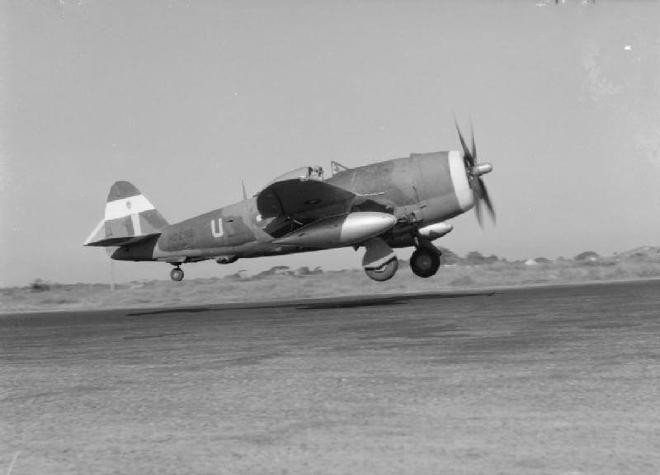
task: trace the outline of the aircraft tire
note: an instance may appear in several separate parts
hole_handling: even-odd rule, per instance
[[[183,280],[184,276],[184,274],[183,270],[178,267],[175,268],[170,271],[170,276],[173,281],[178,281],[176,282]]]
[[[367,276],[376,281],[382,282],[391,279],[398,270],[398,259],[395,257],[390,260],[381,266],[377,268],[371,269],[365,268],[365,272]]]
[[[410,260],[410,265],[413,272],[416,275],[423,278],[427,278],[436,274],[440,265],[440,259],[439,255],[431,250],[423,248],[419,248],[412,253]]]

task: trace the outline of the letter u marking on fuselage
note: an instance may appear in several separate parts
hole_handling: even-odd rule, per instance
[[[223,237],[224,233],[222,221],[222,218],[218,218],[217,220],[212,220],[211,223],[211,228],[212,234],[214,238],[218,238]],[[217,223],[217,230],[216,227],[216,221]]]

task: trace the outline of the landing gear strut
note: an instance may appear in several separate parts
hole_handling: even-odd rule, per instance
[[[410,261],[410,265],[413,272],[419,277],[426,278],[433,276],[437,271],[440,265],[440,252],[435,247],[430,244],[418,246],[411,256]]]
[[[175,268],[171,270],[170,275],[170,276],[173,281],[178,281],[176,282],[183,280],[184,276],[184,273],[182,269],[178,266],[175,267]]]

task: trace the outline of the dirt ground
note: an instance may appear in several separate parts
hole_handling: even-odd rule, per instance
[[[26,287],[0,288],[0,313],[55,311],[92,311],[104,309],[115,309],[183,306],[262,301],[285,301],[293,299],[402,293],[413,293],[556,285],[660,279],[660,258],[655,254],[647,258],[623,259],[605,258],[595,262],[558,261],[550,264],[529,265],[503,261],[479,265],[443,265],[435,276],[426,280],[415,276],[405,262],[401,261],[399,270],[393,278],[385,282],[375,282],[368,278],[361,269],[312,273],[300,273],[301,269],[280,273],[263,272],[252,276],[243,273],[222,278],[196,279],[194,264],[185,270],[189,275],[184,281],[156,280],[119,283],[113,292],[108,284],[61,284],[36,281]],[[163,264],[164,279],[170,270]]]
[[[422,296],[399,295],[332,299],[267,306],[164,308],[0,316],[0,470],[18,474],[47,473],[550,473],[567,474],[660,473],[660,282],[647,282],[498,291],[493,293],[439,293]]]

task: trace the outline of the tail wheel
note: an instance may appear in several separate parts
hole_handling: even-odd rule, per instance
[[[419,248],[412,253],[410,260],[410,265],[413,272],[419,277],[426,278],[433,276],[438,270],[440,263],[440,258],[438,254],[429,249],[423,248]]]
[[[365,268],[365,273],[372,279],[380,282],[388,280],[392,278],[398,269],[398,259],[395,257],[390,260],[384,264],[379,267],[375,268]]]
[[[175,268],[170,271],[170,276],[173,281],[178,281],[176,282],[183,280],[184,276],[184,274],[183,270],[178,267]]]

